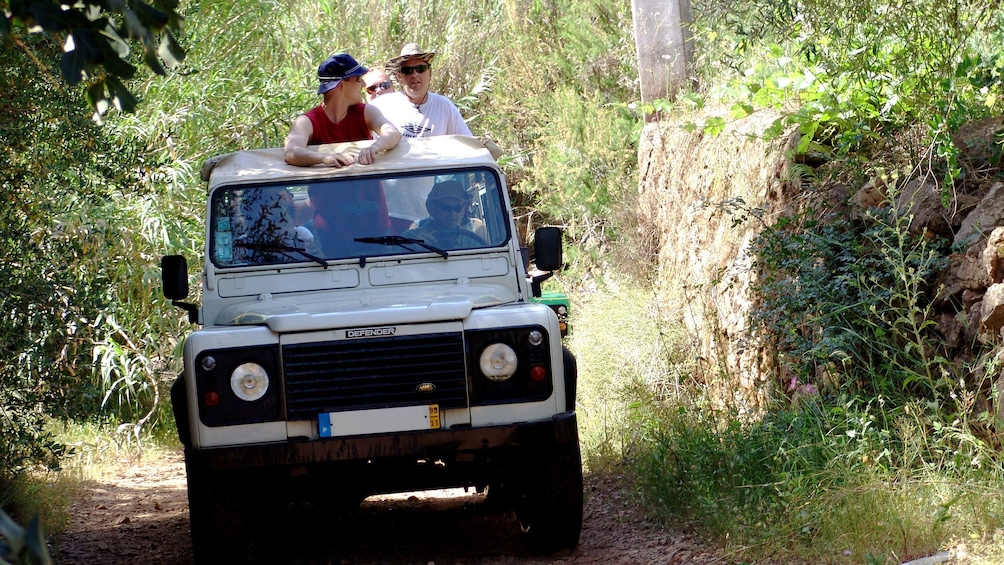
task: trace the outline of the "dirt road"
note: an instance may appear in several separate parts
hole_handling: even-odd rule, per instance
[[[385,565],[389,564],[484,565],[595,564],[726,564],[719,551],[703,547],[686,533],[664,531],[639,514],[623,496],[619,477],[587,475],[585,482],[585,517],[581,540],[576,549],[542,557],[528,554],[522,547],[512,514],[492,509],[482,496],[457,490],[369,498],[352,514],[315,516],[280,543],[287,550],[280,562],[292,565]],[[92,483],[74,504],[69,529],[51,541],[57,565],[190,565],[192,561],[188,527],[187,495],[182,455],[178,454],[152,461],[146,458],[141,465],[124,466],[107,478]],[[263,528],[262,536],[276,535]]]

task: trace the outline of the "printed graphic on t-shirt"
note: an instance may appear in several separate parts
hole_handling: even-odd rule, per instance
[[[419,137],[425,135],[432,135],[433,128],[424,126],[420,123],[414,123],[412,124],[404,124],[401,128],[403,136],[408,137]]]

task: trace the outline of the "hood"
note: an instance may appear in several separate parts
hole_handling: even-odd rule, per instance
[[[391,293],[385,288],[342,293],[337,296],[329,294],[309,296],[292,295],[288,297],[263,294],[255,299],[229,305],[220,312],[215,321],[215,325],[266,325],[273,331],[279,333],[321,330],[346,326],[404,324],[465,319],[473,309],[517,301],[518,297],[505,287],[492,285],[467,285],[459,284],[451,287],[435,286],[410,287]]]

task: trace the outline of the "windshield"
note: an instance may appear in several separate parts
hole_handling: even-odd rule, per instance
[[[210,252],[213,263],[222,267],[310,262],[414,253],[437,253],[446,257],[450,251],[503,246],[509,239],[509,224],[495,171],[487,168],[385,178],[357,178],[285,184],[223,187],[212,193]]]

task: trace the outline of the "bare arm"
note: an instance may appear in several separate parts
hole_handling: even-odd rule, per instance
[[[354,156],[343,153],[324,153],[311,150],[306,147],[312,133],[312,125],[307,115],[300,115],[296,119],[285,141],[284,154],[285,161],[289,164],[299,166],[309,166],[317,164],[323,164],[338,167],[352,164],[355,160]]]
[[[401,139],[402,135],[393,124],[386,120],[381,111],[373,105],[367,104],[364,109],[364,115],[368,128],[379,135],[378,139],[370,146],[361,150],[358,156],[359,163],[365,165],[372,164],[379,153],[389,150],[395,147]]]
[[[478,218],[470,218],[472,225],[474,233],[476,234],[486,241],[488,241],[487,229],[484,221]]]

